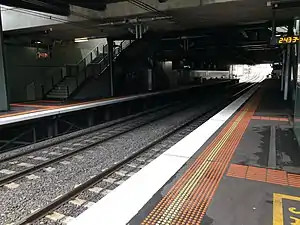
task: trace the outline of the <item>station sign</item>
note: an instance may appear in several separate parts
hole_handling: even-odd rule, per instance
[[[50,52],[44,52],[38,51],[36,54],[36,58],[39,59],[50,59],[51,57],[51,56]]]
[[[300,36],[283,36],[281,37],[276,37],[271,40],[271,43],[277,45],[288,44],[292,44],[300,42]]]

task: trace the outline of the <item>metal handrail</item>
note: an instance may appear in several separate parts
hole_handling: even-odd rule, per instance
[[[97,49],[97,52],[99,53],[99,46],[104,43],[100,43],[92,49],[88,54],[79,61],[76,65],[80,64],[82,62],[88,58],[94,51],[95,50]],[[104,46],[103,44],[103,50],[106,45],[107,47],[107,45],[106,43]],[[98,55],[100,54],[98,54],[96,54]]]
[[[133,41],[134,40],[123,40],[120,44],[120,46],[119,46],[112,51],[114,51],[113,58],[114,59],[119,56],[122,51],[123,50],[129,46]],[[89,64],[96,65],[102,65],[100,64],[106,61],[104,60],[107,60],[107,63],[105,64],[109,64],[108,60],[107,59],[108,59],[108,55],[105,55],[99,62],[95,63],[91,63]],[[101,70],[100,68],[100,73],[101,73],[105,72],[103,71],[110,65],[104,65],[105,68]],[[79,73],[80,74],[81,71],[78,71],[76,75],[77,77]]]
[[[113,50],[114,52],[113,58],[115,59],[115,58],[119,56],[123,49],[124,49],[130,45],[133,41],[131,40],[123,40],[118,48],[117,48]],[[101,59],[103,60],[101,60],[97,63],[94,64],[99,64],[105,60],[106,57],[107,59],[108,55],[105,56]],[[123,48],[122,44],[128,41],[129,43],[125,46]],[[121,50],[115,54],[115,51],[118,51],[120,48]]]
[[[66,64],[64,67],[63,65],[64,69],[67,65],[78,66],[83,62],[89,57],[92,56],[94,51],[97,50],[97,56],[95,58],[99,55],[99,49],[100,45],[103,45],[103,42],[100,43],[96,46],[84,57],[76,64]],[[45,94],[44,92],[45,95],[49,93],[53,88],[55,88],[56,85],[59,84],[64,77],[62,75],[61,78],[58,82],[54,82],[54,84],[52,81],[54,76],[56,76],[56,74],[49,75],[51,76],[51,81],[52,85],[50,86],[52,86],[49,91],[47,90],[45,91],[44,89]],[[107,44],[103,46],[103,50],[104,50],[104,46],[108,45]],[[62,70],[61,68],[61,72],[62,74]],[[45,86],[44,84],[43,86]]]
[[[69,90],[68,96],[77,88],[82,84],[87,77],[86,72],[87,65],[85,65],[85,67],[80,70],[78,66],[77,65],[76,75],[72,77],[76,77],[76,86],[74,90],[72,89],[68,86]],[[95,63],[91,63],[88,65],[98,65],[100,66],[98,75],[99,74],[100,75],[109,67],[108,54],[107,53],[99,62]],[[122,51],[123,50],[127,48],[133,41],[134,40],[123,40],[120,44],[119,46],[114,49],[113,58],[114,59],[119,56]],[[79,76],[82,75],[84,76],[84,79],[81,81],[79,81]],[[84,73],[85,74],[81,74],[82,70]]]
[[[108,51],[108,46],[107,44],[103,46],[103,56],[99,62],[93,63],[92,61],[98,57],[99,55],[99,44],[84,58],[78,63],[76,64],[69,64],[65,65],[65,68],[69,67],[69,69],[66,73],[66,77],[74,77],[76,80],[76,87],[75,89],[79,87],[83,81],[87,78],[87,66],[90,65],[98,65],[100,66],[99,71],[99,75],[101,74],[109,67],[108,54],[105,54],[105,49],[106,47]],[[122,51],[128,47],[133,41],[134,40],[123,40],[120,44],[120,45],[113,49],[113,59],[114,59],[120,55]],[[68,97],[74,90],[67,84],[68,93]],[[79,79],[79,75],[80,76],[83,71],[84,73],[84,78],[81,82]],[[97,52],[96,57],[93,58],[93,50],[94,52],[97,48]],[[87,63],[88,57],[92,57],[90,63]],[[52,85],[53,89],[61,80],[57,83]],[[75,68],[75,72],[73,75],[73,72]]]

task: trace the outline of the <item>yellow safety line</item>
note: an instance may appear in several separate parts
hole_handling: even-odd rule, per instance
[[[282,200],[285,199],[296,201],[300,201],[300,197],[287,195],[283,194],[275,193],[273,193],[273,225],[284,225],[283,212],[283,205]]]
[[[207,157],[205,162],[200,166],[188,181],[180,191],[176,197],[173,201],[168,207],[165,211],[162,217],[171,222],[174,218],[188,197],[188,193],[189,195],[194,189],[198,182],[203,176],[204,174],[211,164],[211,161],[216,157],[219,152],[221,148],[226,142],[238,125],[247,112],[248,111],[243,111],[239,116],[233,123],[232,125],[218,143],[214,146],[212,150]],[[171,215],[169,213],[176,204],[176,208],[174,212],[174,209]]]
[[[240,115],[236,118],[231,120],[228,124],[232,123],[229,129],[224,133],[222,137],[216,137],[211,144],[203,153],[203,154],[207,156],[200,156],[192,166],[193,167],[191,172],[184,176],[182,182],[179,181],[178,186],[174,189],[177,194],[169,205],[170,200],[158,204],[154,210],[145,218],[143,224],[152,217],[152,223],[158,220],[158,210],[162,210],[164,211],[162,216],[160,216],[159,221],[163,221],[165,225],[166,224],[170,224],[179,212],[183,205],[187,200],[193,192],[196,186],[212,163],[210,162],[217,156],[221,149],[245,116],[251,110],[253,110],[252,104],[256,103],[255,99],[248,101],[248,105],[244,106],[240,111]],[[165,206],[163,205],[168,205],[167,208],[160,209]],[[218,143],[214,143],[217,139]],[[163,198],[167,198],[168,195]],[[223,130],[227,128],[225,127]]]

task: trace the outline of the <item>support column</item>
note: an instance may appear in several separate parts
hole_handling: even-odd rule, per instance
[[[4,51],[3,36],[2,24],[1,15],[1,11],[0,13],[0,111],[8,111],[9,109],[8,97],[7,92],[7,87],[6,72],[5,55]]]
[[[300,45],[298,41],[295,45],[295,71],[294,69],[295,73],[294,75],[295,81],[295,87],[296,89],[298,74],[299,76],[298,71],[298,64],[300,61]],[[295,23],[296,24],[296,28],[295,31],[296,29],[295,35],[299,36],[300,34],[300,19],[297,19]]]
[[[282,64],[281,79],[281,91],[285,90],[284,89],[284,79],[285,75],[286,61],[286,50],[287,49],[283,50],[283,59]]]
[[[291,44],[288,44],[287,48],[285,68],[284,83],[284,100],[287,100],[288,98],[288,91],[290,78],[291,72],[291,66],[290,62],[291,56],[291,46],[292,48]]]
[[[114,70],[113,60],[114,56],[113,53],[114,47],[114,43],[112,39],[108,38],[107,40],[108,46],[108,57],[109,67],[110,83],[110,93],[112,98],[114,95],[114,78],[113,80]]]
[[[96,111],[92,110],[88,113],[88,127],[92,127],[93,126],[95,122],[94,123],[95,118],[95,114],[94,116],[95,112]]]
[[[153,77],[153,70],[152,69],[148,69],[148,91],[152,91],[153,87],[152,89],[152,85],[153,81],[152,83]]]
[[[287,47],[286,64],[285,71],[284,94],[284,100],[287,100],[288,98],[289,89],[289,85],[291,78],[291,60],[292,48],[292,44],[288,44]],[[288,34],[291,35],[293,34],[293,25],[289,25],[288,30]]]
[[[295,100],[295,96],[297,80],[298,63],[297,62],[298,48],[298,44],[294,44],[292,48],[293,48],[293,53],[292,68],[293,70],[292,71],[293,81],[291,85],[293,94],[293,100]]]
[[[293,45],[293,86],[292,84],[293,92],[293,100],[297,99],[296,98],[297,79],[298,75],[298,66],[299,48],[299,42],[298,42]],[[298,19],[296,19],[295,22],[295,34],[293,35],[299,36],[300,32],[300,20]]]
[[[58,137],[59,132],[58,127],[58,119],[59,118],[55,117],[53,123],[53,129],[55,138],[57,135]]]
[[[232,79],[233,73],[233,65],[230,65],[229,68],[229,79]]]

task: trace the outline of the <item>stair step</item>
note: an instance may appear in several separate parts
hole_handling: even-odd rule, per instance
[[[67,93],[68,90],[59,90],[55,89],[50,92],[51,93]]]
[[[66,95],[65,97],[59,96],[54,96],[48,95],[47,98],[50,99],[66,99],[67,97]]]
[[[65,91],[52,91],[48,94],[66,94],[69,92]]]
[[[67,98],[68,96],[69,95],[63,94],[58,95],[56,94],[48,94],[47,97],[51,97],[62,98]]]
[[[67,90],[68,86],[66,85],[62,86],[57,86],[56,85],[55,90]]]
[[[46,96],[52,96],[61,97],[65,97],[69,96],[65,93],[50,93]]]
[[[58,84],[48,93],[46,97],[51,99],[64,99],[68,98],[68,94],[68,90],[72,90],[69,94],[73,94],[72,93],[74,89],[75,90],[77,86],[77,77],[75,76],[66,76],[60,80]],[[100,63],[103,70],[103,71],[108,68],[109,64],[107,60],[101,61],[105,58],[107,58],[108,54],[107,49],[108,51],[107,46],[103,49],[106,50],[103,52],[100,46],[100,48],[99,55],[95,55],[95,51],[93,54],[94,57],[92,61],[86,65],[86,68],[90,66],[100,66]],[[123,49],[119,49],[121,50],[120,52],[118,51],[119,47],[118,46],[114,46],[114,60],[121,51],[122,51],[127,48],[130,44],[126,44]],[[101,75],[104,73],[100,73],[97,75]],[[95,71],[93,72],[97,73],[98,73],[98,69],[97,72]]]

